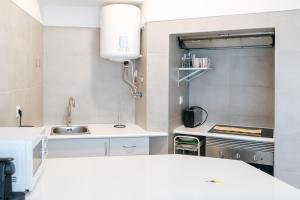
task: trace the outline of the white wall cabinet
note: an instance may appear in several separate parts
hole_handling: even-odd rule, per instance
[[[111,156],[121,156],[140,155],[148,155],[149,153],[149,137],[139,137],[137,138],[114,138],[110,139],[110,143],[109,154]]]
[[[48,158],[57,158],[80,157],[86,157],[109,156],[118,156],[141,155],[149,155],[149,137],[142,137],[128,138],[121,138],[89,139],[80,138],[78,139],[49,139],[47,147],[48,147]]]

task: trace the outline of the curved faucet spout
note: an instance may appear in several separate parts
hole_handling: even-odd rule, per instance
[[[68,103],[68,107],[67,120],[66,119],[67,123],[67,126],[70,126],[72,122],[72,108],[75,108],[75,99],[73,97],[69,97]]]

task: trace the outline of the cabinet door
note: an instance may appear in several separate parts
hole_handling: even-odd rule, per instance
[[[109,139],[53,139],[48,141],[48,157],[51,158],[75,157],[89,157],[106,156],[108,153],[109,143]]]
[[[120,156],[139,155],[149,155],[149,137],[138,137],[136,138],[114,138],[110,139],[110,155],[113,156]]]

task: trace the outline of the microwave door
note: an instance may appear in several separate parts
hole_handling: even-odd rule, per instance
[[[41,140],[35,147],[33,150],[33,175],[32,173],[33,177],[41,165],[43,161],[43,140]]]

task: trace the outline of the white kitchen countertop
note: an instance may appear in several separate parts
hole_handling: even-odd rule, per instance
[[[29,140],[29,141],[36,138],[38,135],[42,135],[45,134],[45,128],[41,127],[0,127],[0,137],[1,141],[6,140],[15,140],[13,141],[20,140]]]
[[[49,139],[75,139],[94,138],[104,138],[125,137],[164,137],[168,136],[168,133],[164,132],[155,132],[147,131],[136,125],[132,124],[126,124],[126,128],[113,128],[114,124],[87,124],[89,125],[84,125],[82,126],[87,126],[91,134],[83,135],[50,135],[51,129],[55,125],[47,126],[46,127],[46,132]],[[75,126],[77,125],[72,125]]]
[[[47,160],[46,165],[46,169],[43,174],[33,192],[27,195],[26,200],[119,200],[197,200],[201,199],[206,200],[294,200],[300,200],[300,190],[293,187],[241,161],[190,156],[176,155],[159,155],[157,156],[108,157],[51,159]],[[208,182],[215,179],[216,183]]]
[[[252,141],[267,142],[274,143],[274,138],[255,137],[251,136],[232,135],[228,134],[211,133],[207,132],[217,123],[215,123],[208,122],[200,126],[193,128],[187,128],[183,126],[181,126],[177,128],[172,132],[175,134],[181,134],[185,135],[202,136],[219,138],[231,139],[244,140]]]

